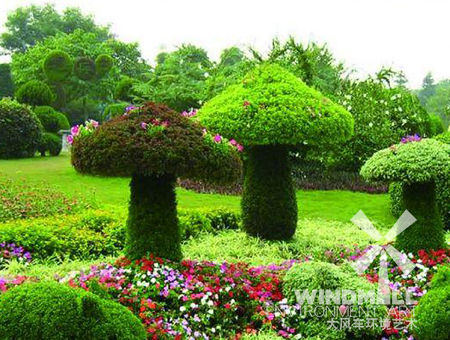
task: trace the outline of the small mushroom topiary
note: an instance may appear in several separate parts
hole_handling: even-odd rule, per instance
[[[205,104],[199,111],[197,117],[206,126],[228,138],[232,138],[244,146],[244,183],[242,203],[243,225],[248,234],[268,239],[289,239],[295,233],[297,222],[297,203],[288,157],[289,147],[301,145],[329,145],[338,144],[351,137],[353,130],[353,117],[345,109],[326,98],[319,92],[309,87],[291,73],[276,64],[263,64],[247,74],[240,83],[229,87]]]
[[[450,171],[450,146],[431,139],[421,139],[417,136],[411,136],[402,140],[402,143],[395,145],[377,152],[365,163],[361,170],[361,175],[368,180],[378,182],[398,182],[403,184],[402,197],[404,207],[418,220],[396,237],[396,247],[407,252],[416,252],[421,249],[431,250],[445,247],[443,223],[436,207],[436,182],[442,175]]]
[[[131,177],[131,194],[127,227],[127,240],[126,253],[129,258],[138,259],[151,253],[164,258],[180,260],[182,256],[180,246],[180,235],[176,207],[175,185],[178,177],[203,180],[223,183],[236,180],[240,174],[241,164],[239,155],[234,146],[224,139],[220,140],[205,132],[199,124],[163,105],[147,103],[143,107],[129,111],[124,115],[115,118],[96,128],[91,122],[86,128],[73,127],[72,163],[76,170],[81,173],[94,175]]]

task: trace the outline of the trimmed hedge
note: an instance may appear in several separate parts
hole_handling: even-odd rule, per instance
[[[27,107],[7,98],[5,98],[0,101],[0,159],[4,159],[30,157],[34,155],[39,145],[41,138],[41,129],[40,122],[32,111]]]
[[[125,307],[115,302],[108,300],[104,300],[94,294],[81,289],[75,289],[59,283],[52,282],[42,283],[32,283],[24,284],[8,291],[0,296],[0,339],[33,340],[60,340],[64,339],[79,340],[146,340],[146,332],[140,320]]]
[[[50,105],[54,101],[55,97],[54,93],[47,84],[41,81],[37,80],[32,80],[19,87],[15,94],[17,101],[21,103],[26,104],[33,106],[43,106]]]
[[[68,78],[72,74],[73,70],[73,62],[71,57],[67,53],[63,51],[56,50],[49,53],[45,59],[44,62],[43,68],[45,76],[52,82],[60,82]]]

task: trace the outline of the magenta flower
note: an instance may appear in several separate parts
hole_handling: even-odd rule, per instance
[[[246,100],[243,102],[244,107],[246,107],[250,105],[250,102]]]
[[[202,131],[204,136],[205,135],[207,134],[207,129],[204,128]]]
[[[162,122],[161,125],[162,126],[166,128],[169,127],[170,123],[170,122],[166,120]]]
[[[72,136],[77,136],[79,133],[80,129],[79,125],[75,125],[77,126],[73,126],[71,129],[71,132]]]
[[[67,138],[66,137],[68,143],[72,145],[73,143],[73,136],[72,135],[68,135]]]
[[[222,141],[222,136],[218,134],[217,133],[214,137],[214,142],[219,143]]]
[[[125,113],[129,113],[131,111],[136,109],[136,107],[132,105],[130,105],[125,108]]]
[[[229,141],[231,145],[236,146],[238,144],[236,140],[234,139],[232,139]]]
[[[99,124],[97,121],[93,120],[91,120],[91,123],[94,128],[96,128],[100,125]]]
[[[241,144],[237,144],[236,147],[238,151],[238,152],[242,152],[244,149],[244,148]]]
[[[147,129],[148,124],[144,122],[141,122],[141,128],[145,130]]]

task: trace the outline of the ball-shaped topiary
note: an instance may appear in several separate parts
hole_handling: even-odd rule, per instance
[[[70,124],[66,116],[63,114],[54,110],[51,106],[40,106],[35,108],[34,107],[34,112],[40,121],[45,131],[54,133],[58,133],[61,130],[66,130],[70,129]]]
[[[61,136],[57,135],[58,134],[48,132],[44,132],[42,136],[42,137],[38,150],[41,154],[41,156],[45,156],[46,152],[48,151],[51,156],[57,156],[61,153],[62,149],[62,140]]]
[[[41,81],[37,80],[32,80],[19,87],[16,93],[16,98],[20,103],[27,104],[33,106],[41,106],[50,105],[53,101],[55,97],[54,93],[49,86],[45,83]]]
[[[450,172],[450,146],[435,140],[429,139],[419,140],[395,145],[377,152],[365,164],[361,170],[361,175],[370,181],[383,182],[399,182],[403,183],[402,198],[404,206],[417,220],[414,224],[397,236],[396,245],[399,249],[409,252],[416,252],[421,249],[440,249],[445,245],[442,220],[437,210],[435,189],[437,180],[444,174]]]
[[[95,67],[97,75],[101,77],[105,76],[111,69],[113,67],[114,61],[112,57],[108,55],[104,54],[102,54],[97,57],[95,61]]]
[[[431,281],[431,288],[420,300],[419,304],[414,310],[414,322],[415,326],[413,330],[417,339],[426,340],[446,340],[450,338],[450,330],[449,326],[450,322],[450,268],[447,266],[441,266]]]
[[[18,103],[18,102],[5,98],[0,101],[0,159],[18,158],[27,157],[32,157],[38,148],[41,138],[41,126],[39,121],[33,112],[26,106]]]
[[[91,58],[87,57],[80,57],[75,60],[74,67],[74,72],[76,76],[77,77],[82,80],[87,81],[91,80],[95,77],[96,73],[96,67],[95,63]]]
[[[48,80],[52,82],[60,82],[66,79],[72,74],[73,70],[73,63],[72,59],[65,51],[56,50],[49,53],[45,59],[43,67],[44,73]]]
[[[176,210],[175,185],[177,177],[197,179],[218,182],[224,182],[236,180],[240,173],[240,159],[234,147],[225,141],[214,140],[212,136],[203,132],[203,128],[197,123],[163,105],[148,103],[141,108],[107,122],[91,133],[81,133],[75,137],[72,147],[72,163],[76,170],[82,173],[95,175],[131,177],[131,195],[127,228],[127,256],[136,259],[151,253],[161,257],[176,260],[181,259],[180,234]]]
[[[198,119],[208,127],[228,138],[233,138],[245,146],[245,174],[242,204],[243,226],[249,234],[269,239],[289,239],[295,232],[297,221],[297,205],[288,156],[289,146],[309,144],[313,145],[324,144],[331,145],[344,141],[352,135],[353,127],[353,117],[342,107],[335,104],[315,90],[309,87],[292,74],[278,65],[265,64],[258,67],[245,76],[241,83],[229,87],[208,102],[199,110]]]
[[[130,312],[127,308],[109,300],[104,300],[93,294],[80,289],[76,289],[54,282],[46,283],[30,283],[19,286],[0,295],[0,339],[7,339],[48,340],[65,339],[80,340],[84,339],[97,340],[146,340],[145,330],[139,319]]]

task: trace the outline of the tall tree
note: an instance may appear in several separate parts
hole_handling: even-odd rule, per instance
[[[435,82],[433,76],[431,72],[428,72],[424,79],[423,78],[422,86],[418,94],[418,96],[420,100],[422,105],[425,106],[429,98],[435,94],[436,88]]]

